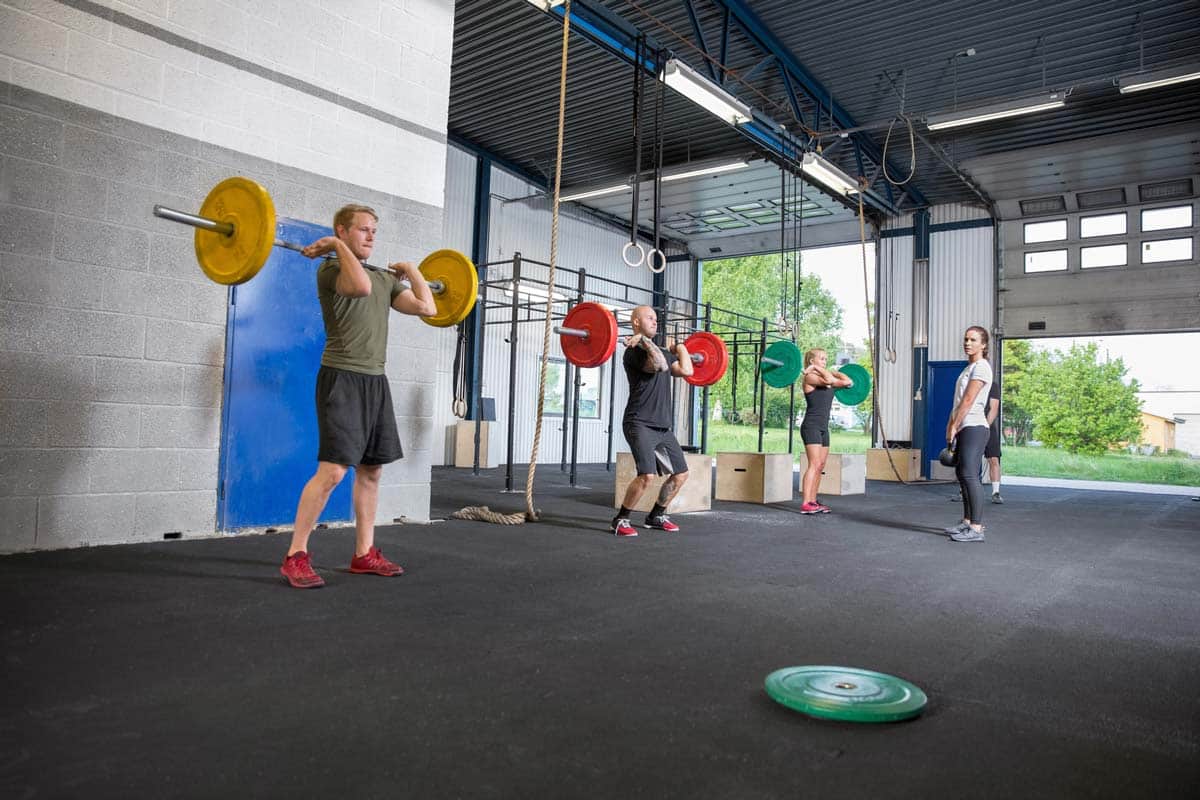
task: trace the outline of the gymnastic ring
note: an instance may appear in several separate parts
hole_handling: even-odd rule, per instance
[[[667,265],[667,258],[663,252],[657,248],[652,248],[647,252],[645,260],[646,265],[652,273],[658,274],[664,271]],[[660,260],[660,267],[656,270],[652,264],[652,260],[656,253]]]
[[[631,241],[626,243],[622,250],[622,259],[627,266],[632,268],[641,266],[646,258],[646,252],[640,242]],[[631,248],[636,249],[637,253],[637,260],[630,260],[629,253]]]

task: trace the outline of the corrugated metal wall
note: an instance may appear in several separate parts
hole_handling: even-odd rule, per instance
[[[981,325],[992,331],[995,326],[995,295],[994,228],[988,227],[931,233],[929,279],[929,361],[962,359],[961,341],[964,330],[971,325]],[[931,213],[932,220],[939,218]]]
[[[457,250],[470,256],[474,221],[474,204],[476,157],[454,146],[447,146],[447,155],[445,199],[443,222],[442,246]],[[445,449],[440,446],[442,433],[457,421],[452,412],[453,395],[453,364],[457,341],[457,328],[450,328],[438,337],[433,426],[438,433],[433,438],[432,464],[441,465],[447,462]]]
[[[628,234],[564,204],[560,209],[557,265],[565,269],[587,271],[587,296],[603,295],[619,306],[628,307],[652,301],[653,276],[646,267],[630,268],[620,258]],[[533,185],[497,168],[493,170],[489,251],[491,261],[510,261],[515,252],[522,253],[522,277],[540,280],[548,278],[548,268],[529,261],[549,261],[552,204]],[[516,463],[527,463],[533,442],[539,366],[543,343],[543,322],[536,311],[531,321],[518,323],[513,458]],[[492,307],[488,314],[489,329],[485,333],[483,394],[496,399],[497,424],[493,428],[493,461],[502,463],[507,459],[510,353],[510,312]],[[607,457],[609,404],[616,403],[614,452],[628,449],[619,430],[621,413],[627,398],[627,385],[618,363],[616,381],[611,380],[611,362],[600,368],[600,419],[580,419],[577,461],[581,463],[604,462]],[[538,463],[558,463],[562,457],[563,418],[545,416]],[[690,261],[669,264],[666,281],[673,297],[695,298],[694,269]],[[579,286],[576,274],[556,271],[556,293],[574,297]],[[488,276],[493,282],[511,276],[511,263],[492,263]],[[557,335],[550,334],[550,358],[561,357]],[[492,303],[509,301],[510,297],[494,289],[488,295]],[[677,398],[682,416],[688,393],[678,389]],[[604,283],[604,278],[634,285],[633,290]],[[677,428],[681,440],[687,441],[686,428]],[[618,346],[616,359],[624,350]],[[556,309],[565,312],[565,304]]]
[[[878,249],[877,311],[879,322],[876,347],[877,356],[877,380],[880,422],[887,440],[912,440],[912,384],[913,312],[913,240],[911,235],[880,238]],[[890,334],[888,328],[889,315],[893,315]],[[894,351],[895,361],[890,360],[890,351]]]

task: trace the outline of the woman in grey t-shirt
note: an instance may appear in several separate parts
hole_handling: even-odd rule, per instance
[[[979,474],[979,467],[990,433],[986,415],[986,404],[993,377],[991,366],[987,360],[989,341],[988,330],[979,326],[971,326],[964,333],[963,350],[969,361],[955,384],[954,406],[949,418],[946,431],[947,444],[955,442],[956,460],[956,476],[960,484],[963,503],[963,519],[959,524],[946,530],[952,540],[958,542],[983,541],[982,511],[984,494]]]

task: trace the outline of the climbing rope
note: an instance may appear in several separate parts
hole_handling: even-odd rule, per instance
[[[542,352],[539,377],[536,424],[525,488],[525,511],[509,513],[491,511],[487,506],[466,507],[451,514],[451,518],[481,521],[509,525],[538,520],[538,514],[533,505],[533,488],[543,425],[546,383],[554,307],[555,269],[557,255],[561,178],[565,121],[566,84],[571,2],[567,0],[564,7],[557,137],[557,152],[553,193],[551,241]],[[513,291],[518,292],[520,288],[514,284]]]
[[[867,319],[868,347],[868,359],[875,371],[874,379],[871,383],[871,399],[872,413],[879,429],[884,451],[894,475],[899,482],[906,485],[910,483],[899,472],[890,449],[878,400],[879,372],[875,357],[875,351],[868,284],[868,272],[866,251],[865,222],[863,195],[866,189],[865,181],[860,180],[860,190],[858,194],[858,213],[860,229],[860,246],[863,275],[864,297],[864,307]]]
[[[526,503],[525,518],[529,521],[537,521],[538,515],[533,505],[533,488],[542,431],[546,381],[552,329],[556,262],[557,258],[561,179],[563,155],[568,51],[571,2],[567,0],[564,7],[563,33],[561,49],[560,82],[557,135],[557,148],[553,194],[552,221],[547,296],[538,392],[536,425],[526,482],[525,497]]]

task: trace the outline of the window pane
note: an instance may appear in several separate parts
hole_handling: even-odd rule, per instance
[[[1122,235],[1127,232],[1126,215],[1123,211],[1122,213],[1085,217],[1080,218],[1080,238],[1085,238],[1112,235]]]
[[[1118,244],[1103,246],[1085,247],[1081,248],[1081,268],[1085,269],[1092,268],[1116,266],[1123,266],[1127,264],[1127,244]]]
[[[1192,209],[1191,205],[1142,210],[1141,215],[1141,230],[1144,232],[1176,228],[1188,227],[1192,226]]]
[[[565,363],[551,358],[547,364],[546,392],[544,410],[544,414],[562,415],[564,403],[564,383]]]
[[[1183,260],[1191,260],[1193,256],[1192,244],[1193,240],[1189,238],[1161,240],[1142,243],[1142,263],[1150,263]]]
[[[602,367],[594,367],[582,369],[580,392],[580,419],[599,419],[600,415],[602,378]]]
[[[1024,244],[1066,240],[1067,235],[1067,227],[1065,219],[1042,222],[1024,224]]]
[[[1067,251],[1063,250],[1031,252],[1025,254],[1025,273],[1032,273],[1054,271],[1065,271],[1067,267]]]

